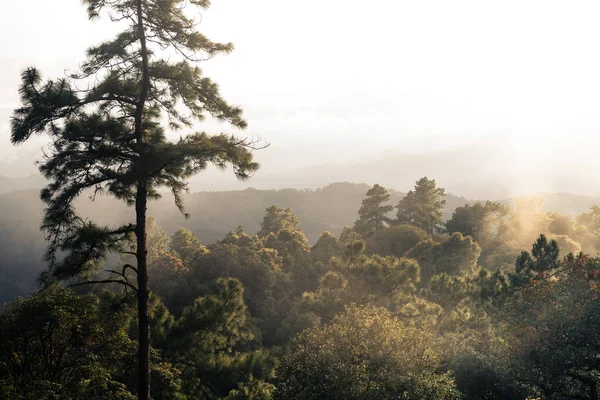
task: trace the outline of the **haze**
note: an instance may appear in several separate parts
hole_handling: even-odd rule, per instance
[[[272,145],[256,155],[263,167],[250,182],[238,183],[228,174],[204,173],[191,183],[194,190],[258,187],[318,187],[333,181],[379,182],[397,190],[407,190],[425,172],[455,194],[483,198],[543,191],[563,191],[592,195],[600,194],[594,172],[600,167],[596,151],[600,126],[600,55],[597,50],[599,2],[520,1],[487,2],[475,1],[401,1],[307,0],[300,2],[269,0],[217,0],[203,18],[200,29],[213,39],[234,42],[237,48],[231,56],[217,58],[203,65],[207,74],[220,83],[225,98],[244,107],[249,126],[247,136],[260,136]],[[22,0],[1,6],[0,31],[3,52],[0,61],[0,176],[26,176],[36,172],[34,161],[39,158],[44,139],[15,148],[9,143],[9,116],[18,103],[17,88],[21,69],[35,64],[47,78],[60,76],[66,68],[74,70],[82,59],[84,50],[92,43],[111,37],[116,29],[107,21],[86,21],[84,7],[76,0]],[[376,172],[381,160],[397,168],[384,177]],[[205,124],[198,129],[220,130],[217,124]],[[41,35],[30,26],[45,27]]]

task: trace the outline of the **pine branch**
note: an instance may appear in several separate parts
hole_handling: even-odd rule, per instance
[[[115,283],[123,285],[132,289],[137,292],[137,288],[130,283],[122,280],[110,279],[107,279],[103,280],[96,280],[81,282],[82,283],[71,284],[70,286],[74,287],[79,286],[95,284],[102,284]]]

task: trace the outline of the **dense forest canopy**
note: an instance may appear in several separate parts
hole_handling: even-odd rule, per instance
[[[258,232],[265,209],[274,203],[291,210],[299,217],[301,226],[311,245],[315,243],[322,232],[327,231],[339,236],[344,226],[352,226],[358,217],[357,211],[370,187],[364,184],[336,183],[318,190],[295,190],[291,189],[272,191],[249,189],[241,191],[193,193],[185,196],[186,207],[192,215],[190,219],[183,219],[174,205],[167,198],[150,204],[149,212],[163,229],[171,235],[182,227],[190,230],[206,244],[220,239],[240,224],[250,232]],[[26,294],[35,288],[38,275],[43,266],[42,259],[45,246],[43,234],[37,228],[42,215],[43,206],[36,191],[30,190],[0,194],[0,224],[8,234],[0,234],[0,286],[0,303]],[[76,205],[82,214],[105,224],[117,224],[130,219],[128,208],[108,197],[99,197],[93,202],[83,196]],[[600,198],[562,194],[536,196],[544,199],[542,206],[544,212],[556,212],[572,218],[588,212],[594,204],[600,204]],[[443,220],[449,220],[456,209],[467,204],[476,204],[477,201],[446,194]],[[389,205],[397,205],[404,194],[389,189],[391,196]],[[514,198],[499,202],[514,209],[516,202]],[[524,243],[522,249],[528,249],[530,244]],[[397,209],[390,213],[390,218],[395,216]],[[468,235],[473,235],[468,231],[461,231]],[[554,232],[542,230],[549,234]]]
[[[431,217],[407,221],[398,210],[406,207],[408,195],[395,198],[383,186],[361,187],[362,200],[355,204],[355,228],[348,226],[333,233],[325,231],[309,242],[293,209],[275,204],[264,208],[252,232],[240,226],[212,241],[203,241],[185,227],[168,233],[155,217],[148,220],[152,357],[152,398],[263,399],[460,399],[597,398],[599,341],[596,327],[600,320],[598,299],[600,260],[594,257],[600,247],[597,206],[575,217],[544,210],[540,199],[519,199],[515,208],[492,202],[466,202],[428,232],[418,221],[434,221],[448,205],[422,195],[413,208],[430,211]],[[46,396],[50,393],[69,393],[70,398],[132,398],[135,394],[135,376],[118,366],[135,359],[136,326],[132,293],[117,286],[110,288],[52,286],[5,304],[1,317],[0,388],[6,396]],[[130,261],[126,254],[121,261],[109,258],[107,265]],[[49,347],[58,358],[43,356]],[[294,192],[298,196],[317,193]]]

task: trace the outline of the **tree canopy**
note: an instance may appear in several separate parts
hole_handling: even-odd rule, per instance
[[[377,184],[376,184],[366,192],[366,198],[362,201],[362,205],[358,212],[359,218],[355,223],[354,230],[366,236],[376,233],[383,228],[387,227],[393,221],[386,215],[393,210],[393,206],[383,204],[390,200],[391,196],[385,188]]]
[[[571,237],[553,225],[553,233],[542,234],[524,247],[514,239],[529,237],[532,229],[549,230],[552,222],[569,220],[541,210],[538,202],[526,201],[517,213],[502,217],[501,229],[491,228],[486,235],[439,232],[430,233],[410,224],[389,226],[366,238],[347,226],[338,238],[326,231],[310,247],[293,210],[270,206],[265,213],[265,224],[254,233],[238,226],[214,242],[203,243],[190,230],[164,230],[153,217],[147,220],[147,260],[150,273],[148,309],[152,398],[160,399],[231,399],[409,398],[458,398],[470,400],[517,398],[563,399],[568,398],[596,399],[598,395],[597,331],[600,315],[596,310],[600,262],[593,257],[568,251],[580,239],[581,225],[572,220]],[[99,398],[130,399],[139,396],[137,371],[132,367],[140,334],[135,291],[125,295],[116,284],[101,287],[77,286],[72,290],[54,283],[23,299],[7,304],[0,314],[0,398]],[[115,266],[133,262],[133,253],[106,261]],[[503,258],[507,265],[497,269],[481,264]],[[487,244],[487,259],[480,241]]]
[[[443,210],[446,202],[443,198],[446,191],[442,188],[437,188],[435,180],[429,180],[426,176],[416,182],[414,190],[409,191],[405,197],[396,205],[397,211],[397,218],[396,222],[399,224],[408,224],[416,226],[423,229],[432,234],[442,223]]]

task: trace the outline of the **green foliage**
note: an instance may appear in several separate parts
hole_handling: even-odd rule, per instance
[[[334,235],[327,231],[325,231],[319,238],[315,244],[315,245],[311,247],[310,251],[313,262],[319,262],[325,264],[329,263],[332,257],[336,257],[339,256],[341,251],[340,244]]]
[[[146,215],[147,201],[160,199],[163,188],[174,194],[174,209],[183,213],[188,178],[212,165],[222,169],[232,167],[237,178],[248,179],[258,167],[253,158],[254,143],[225,134],[183,132],[178,141],[167,140],[168,130],[186,130],[209,117],[243,130],[247,125],[240,108],[228,104],[195,62],[232,51],[232,44],[213,42],[198,32],[190,10],[208,8],[209,0],[84,0],[90,19],[107,14],[124,29],[113,39],[89,49],[78,73],[46,82],[35,67],[23,71],[19,93],[22,101],[11,117],[11,139],[16,145],[44,133],[51,142],[39,168],[49,182],[40,195],[45,207],[42,224],[49,245],[44,258],[50,266],[44,274],[45,289],[6,305],[0,314],[0,397],[10,399],[148,399],[147,386],[151,386],[153,399],[445,399],[566,398],[599,399],[600,309],[600,260],[576,252],[597,250],[600,242],[600,206],[575,218],[545,211],[541,199],[518,199],[513,210],[491,201],[458,207],[442,230],[446,201],[446,191],[424,176],[404,198],[376,184],[366,192],[354,228],[344,227],[339,238],[325,231],[312,247],[290,207],[269,206],[256,236],[239,227],[220,238],[222,230],[250,221],[272,202],[289,205],[295,191],[281,191],[262,203],[254,191],[244,192],[254,208],[243,208],[232,194],[221,195],[218,207],[199,202],[198,210],[218,221],[227,213],[227,228],[182,229],[170,214],[166,231]],[[314,192],[313,202],[299,201],[293,208],[310,214],[312,238],[329,226],[336,233],[356,214],[352,185],[339,185]],[[105,214],[100,222],[82,212],[76,200],[84,193],[94,199],[105,194],[135,208],[135,224],[111,206],[91,216]],[[122,284],[123,291],[88,292],[86,282]],[[9,219],[4,211],[0,223],[8,233],[21,234],[21,222]],[[206,246],[193,233],[210,232],[218,241]],[[78,294],[52,281],[67,281],[78,286]],[[398,201],[396,220],[390,221],[391,201]],[[335,201],[334,190],[344,192],[343,201]],[[121,253],[121,259],[108,259],[109,253]],[[531,252],[521,251],[535,240]]]
[[[597,302],[599,288],[598,273],[600,269],[600,260],[583,256],[574,257],[570,256],[554,268],[558,271],[555,276],[533,280],[508,300],[501,314],[505,323],[505,331],[511,345],[511,368],[516,380],[545,398],[552,399],[572,398],[593,399],[598,397],[599,372],[597,359],[600,343],[597,326],[600,321],[600,309]]]
[[[377,184],[376,184],[366,192],[367,197],[362,201],[362,205],[358,212],[359,218],[355,223],[354,230],[364,236],[369,236],[388,226],[392,220],[386,215],[393,210],[393,205],[384,205],[391,197],[387,190],[383,187]]]
[[[498,336],[494,321],[489,314],[472,302],[468,301],[463,301],[448,310],[442,318],[439,330],[444,333],[440,340],[443,351],[443,361],[452,372],[457,387],[460,391],[463,398],[469,400],[485,400],[524,399],[528,398],[527,392],[516,383],[509,366],[510,350],[507,342]]]
[[[413,292],[416,285],[419,281],[419,266],[415,261],[408,259],[399,259],[394,257],[368,256],[358,253],[348,255],[346,259],[333,259],[332,264],[332,269],[323,275],[320,280],[318,289],[314,292],[304,292],[300,306],[304,312],[313,313],[323,321],[329,321],[351,303],[385,305],[396,310],[400,309],[413,299],[406,300],[404,294]]]
[[[255,380],[268,377],[270,367],[262,352],[252,351],[252,344],[257,342],[257,332],[243,300],[243,287],[239,281],[232,279],[218,279],[213,293],[197,299],[185,309],[173,328],[166,351],[174,361],[175,365],[182,371],[182,390],[190,398],[237,398],[246,391],[250,393],[258,399],[265,398],[273,389],[267,384]]]
[[[283,209],[277,205],[273,205],[266,209],[266,213],[261,224],[261,228],[257,234],[261,238],[267,237],[270,234],[278,236],[281,231],[286,229],[295,230],[299,229],[300,223],[298,219],[289,208]]]
[[[212,42],[195,30],[197,25],[185,13],[182,0],[136,2],[121,0],[109,1],[85,0],[90,18],[107,12],[114,21],[126,21],[121,32],[114,39],[88,49],[87,56],[78,73],[63,78],[44,82],[38,69],[30,68],[23,72],[20,86],[21,106],[15,110],[11,121],[12,141],[16,144],[26,141],[34,134],[47,134],[51,147],[38,168],[50,182],[40,194],[46,206],[42,227],[47,234],[49,244],[45,259],[50,266],[43,280],[63,280],[82,275],[90,276],[109,253],[121,251],[134,231],[141,244],[146,233],[143,225],[126,224],[115,228],[103,227],[80,217],[75,210],[74,200],[86,191],[94,198],[100,194],[108,194],[129,204],[136,204],[137,221],[145,221],[146,201],[160,198],[159,188],[166,187],[173,193],[176,206],[183,212],[182,193],[187,190],[187,178],[211,165],[223,168],[232,164],[235,174],[243,180],[259,167],[252,161],[251,144],[224,134],[212,136],[204,132],[192,133],[175,142],[168,141],[161,121],[167,116],[170,129],[190,128],[194,120],[204,120],[208,115],[240,128],[247,127],[240,108],[228,105],[218,92],[218,87],[193,63],[203,55],[211,56],[232,51],[232,45]],[[208,2],[192,1],[189,7],[207,8]],[[147,249],[139,249],[138,261]],[[114,280],[125,285],[126,278]],[[144,274],[146,266],[143,262],[140,268]],[[146,297],[144,287],[138,291]]]
[[[395,318],[386,309],[371,307],[351,307],[335,318],[330,326],[310,328],[296,339],[294,351],[284,358],[277,369],[275,382],[276,386],[275,399],[422,399],[452,399],[460,397],[449,375],[439,372],[440,354],[430,334],[406,324]]]
[[[390,255],[398,257],[403,257],[406,253],[420,242],[427,239],[428,235],[423,229],[410,225],[403,224],[394,226],[381,230],[371,237],[366,239],[366,249],[369,254]]]
[[[424,283],[428,282],[431,277],[438,274],[443,273],[450,275],[466,275],[471,274],[477,270],[477,262],[481,252],[480,246],[471,237],[467,236],[466,237],[459,233],[454,233],[441,243],[435,243],[433,240],[429,239],[420,243],[410,250],[406,255],[409,258],[413,258],[418,261],[421,268],[421,276]]]
[[[207,8],[211,2],[202,0],[83,0],[91,19],[105,13],[123,29],[114,39],[89,48],[78,73],[53,81],[44,82],[38,70],[30,68],[23,72],[19,92],[22,105],[14,111],[11,122],[13,144],[23,143],[33,135],[46,134],[50,140],[49,150],[38,169],[50,183],[39,194],[46,206],[42,225],[49,243],[45,258],[49,267],[42,277],[45,282],[62,281],[81,276],[89,279],[109,253],[123,252],[131,234],[136,236],[136,266],[128,265],[111,272],[111,279],[91,280],[87,283],[117,283],[137,293],[139,330],[139,399],[150,400],[150,346],[148,312],[148,280],[146,230],[147,202],[161,197],[160,188],[166,188],[172,193],[176,207],[184,213],[183,194],[188,190],[187,179],[211,165],[224,170],[230,165],[238,178],[246,179],[259,168],[252,158],[253,143],[225,134],[211,136],[204,132],[191,133],[175,141],[167,140],[163,121],[168,120],[169,129],[192,128],[194,121],[202,121],[209,116],[241,129],[247,126],[239,107],[231,106],[220,96],[218,86],[204,75],[196,63],[204,58],[232,51],[232,44],[212,42],[196,30],[197,25],[188,12]],[[77,214],[73,201],[84,192],[91,193],[91,197],[106,194],[135,206],[135,222],[112,228],[88,221]],[[137,285],[131,284],[128,274],[132,270],[137,276]]]
[[[60,399],[64,398],[81,399],[134,399],[132,394],[123,382],[121,374],[134,354],[135,345],[127,337],[124,326],[107,322],[102,314],[99,299],[92,295],[80,296],[69,290],[53,286],[46,290],[35,293],[32,297],[6,304],[0,316],[0,397],[8,399],[19,398]]]
[[[557,242],[553,240],[548,241],[547,237],[543,233],[532,246],[531,254],[524,250],[517,259],[515,268],[518,274],[527,275],[533,275],[537,276],[540,274],[547,273],[557,268],[559,263],[559,248]]]
[[[313,290],[317,286],[319,270],[323,268],[313,264],[310,258],[310,249],[308,241],[301,228],[299,227],[300,223],[298,219],[289,208],[284,210],[274,204],[266,210],[267,212],[261,224],[261,229],[256,235],[262,239],[263,247],[274,250],[282,258],[284,271],[289,274],[291,282],[291,286],[296,294],[309,290]]]
[[[184,264],[189,265],[193,263],[201,254],[206,252],[207,250],[193,233],[186,229],[182,228],[175,232],[170,238],[169,248],[176,253],[180,257]]]
[[[454,307],[464,299],[468,297],[476,296],[478,287],[476,278],[468,276],[460,276],[450,275],[446,273],[435,275],[429,280],[428,285],[423,291],[424,297],[433,302],[441,305],[445,308],[450,309]]]
[[[261,329],[273,325],[279,318],[279,309],[274,297],[280,289],[276,285],[283,280],[281,269],[283,264],[276,252],[265,249],[254,250],[248,247],[240,247],[230,244],[219,244],[210,246],[210,253],[203,256],[194,264],[190,278],[195,282],[207,282],[222,277],[230,277],[238,279],[243,283],[246,302],[254,317],[258,318]]]
[[[354,231],[351,227],[347,226],[344,226],[338,240],[340,244],[343,248],[348,246],[349,245],[358,241],[362,241],[363,239],[361,235]]]
[[[442,223],[443,210],[446,202],[443,198],[445,195],[445,189],[436,187],[435,180],[430,180],[425,177],[416,182],[414,190],[409,191],[405,197],[401,200],[396,207],[398,209],[396,223],[413,225],[423,229],[432,234]]]
[[[466,236],[471,236],[481,244],[491,241],[494,235],[501,234],[505,227],[505,220],[509,213],[509,208],[498,203],[488,201],[484,203],[476,203],[472,205],[467,204],[462,207],[458,207],[453,213],[451,219],[446,222],[446,230],[450,233],[459,232]]]
[[[598,299],[600,260],[582,255],[561,255],[579,250],[582,226],[575,223],[568,232],[569,218],[540,211],[537,201],[525,201],[518,212],[486,225],[490,217],[481,217],[475,225],[467,217],[478,207],[470,206],[454,214],[454,223],[467,221],[473,228],[483,221],[485,229],[471,230],[478,240],[458,232],[429,234],[419,227],[405,224],[386,227],[366,238],[346,226],[339,239],[325,231],[311,248],[293,213],[274,206],[267,212],[264,236],[250,235],[240,226],[206,247],[190,231],[180,230],[170,237],[149,217],[147,238],[150,279],[149,317],[152,342],[152,392],[155,399],[394,398],[528,399],[597,398],[600,370],[596,355],[600,352]],[[8,306],[0,316],[0,356],[0,395],[22,393],[41,399],[59,398],[66,390],[72,398],[129,398],[136,393],[135,345],[139,335],[134,296],[116,292],[79,295],[51,286],[48,290]],[[33,338],[26,343],[36,343],[40,323],[59,319],[60,333],[51,344],[77,349],[75,359],[82,384],[69,383],[58,374],[51,378],[33,376],[17,389],[11,376],[13,364],[3,362],[19,352],[28,354],[31,365],[43,365],[45,360],[40,349],[22,348],[21,338]],[[521,240],[543,226],[558,233],[538,236],[530,251],[517,258]],[[63,299],[55,302],[65,319],[37,306],[43,293]],[[503,266],[497,270],[478,266],[482,247],[485,242],[486,262]],[[55,351],[48,358],[53,366],[62,361]],[[128,254],[119,263],[132,263]],[[72,330],[86,335],[68,335]]]

